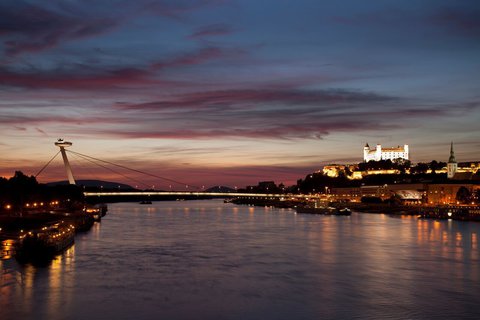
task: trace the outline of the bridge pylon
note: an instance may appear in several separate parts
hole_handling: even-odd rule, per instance
[[[69,183],[70,184],[75,185],[76,183],[73,175],[72,170],[67,157],[65,149],[66,147],[70,147],[72,144],[71,142],[65,141],[62,139],[58,139],[54,144],[55,144],[55,146],[59,147],[61,152],[64,163],[65,168]]]

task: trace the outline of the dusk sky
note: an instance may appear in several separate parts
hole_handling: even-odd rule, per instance
[[[74,142],[71,150],[195,185],[211,186],[216,184],[244,186],[266,180],[290,184],[329,163],[357,163],[362,161],[362,149],[367,141],[371,146],[379,143],[387,147],[410,144],[411,161],[448,161],[450,142],[454,142],[457,161],[480,160],[480,0],[442,0],[325,1],[317,0],[228,0],[44,1],[1,0],[0,8],[0,176],[11,176],[16,169],[32,176],[59,150],[53,144],[58,137]],[[135,184],[127,179],[99,169],[81,158],[70,155],[75,177],[79,179],[103,179]],[[41,182],[66,179],[59,156],[39,178]],[[164,188],[166,183],[128,173],[137,180]]]

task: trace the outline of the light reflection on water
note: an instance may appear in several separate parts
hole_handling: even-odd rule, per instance
[[[298,215],[291,210],[237,206],[216,201],[159,202],[147,207],[135,203],[110,205],[108,215],[88,233],[78,235],[74,246],[43,268],[19,264],[14,260],[0,260],[0,319],[157,319],[425,319],[480,318],[478,299],[480,287],[478,236],[480,223],[422,220],[411,217],[401,218],[370,214],[353,214],[349,217]]]

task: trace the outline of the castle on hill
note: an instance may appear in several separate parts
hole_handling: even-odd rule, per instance
[[[450,151],[450,156],[445,166],[441,168],[425,168],[424,173],[429,174],[433,173],[440,174],[446,174],[449,180],[480,180],[480,161],[461,162],[457,164],[452,141]],[[370,175],[389,174],[401,174],[400,168],[378,169],[365,169],[361,170],[357,164],[330,164],[324,166],[321,171],[325,175],[331,177],[338,177],[342,172],[349,179],[353,180],[358,179],[362,179],[366,176]],[[379,144],[372,150],[367,143],[364,149],[364,161],[394,160],[399,159],[409,160],[409,149],[407,144],[403,147],[391,148],[383,148]],[[410,174],[411,167],[405,167],[405,173]],[[423,165],[429,165],[424,163]]]
[[[371,161],[390,160],[400,159],[409,160],[409,147],[405,144],[402,148],[401,146],[390,148],[384,148],[379,144],[376,145],[377,148],[371,149],[367,142],[364,148],[364,161],[367,162]]]

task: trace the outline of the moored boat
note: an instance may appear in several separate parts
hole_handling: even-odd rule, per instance
[[[100,222],[102,217],[102,209],[98,207],[86,207],[85,209],[85,213],[90,216],[94,219],[94,221]]]
[[[350,216],[351,214],[351,210],[348,208],[341,208],[343,209],[338,208],[335,214],[336,215]]]
[[[339,209],[340,208],[330,207],[315,207],[303,206],[300,206],[296,207],[296,212],[299,213],[321,214],[326,215],[331,215],[346,216],[351,215],[351,210],[347,208]]]
[[[480,206],[476,205],[452,205],[450,206],[432,206],[420,207],[419,212],[420,213],[419,217],[421,218],[440,219],[438,220],[447,219],[469,221],[480,221]]]
[[[108,207],[107,204],[101,203],[100,204],[96,204],[94,207],[94,208],[98,208],[99,209],[101,213],[101,217],[104,217],[108,211]]]
[[[18,242],[16,244],[16,257],[22,260],[28,260],[43,259],[51,257],[61,252],[72,245],[74,242],[75,229],[73,225],[64,222],[60,222],[50,226],[46,226],[39,230],[31,231],[24,234],[20,235]]]

